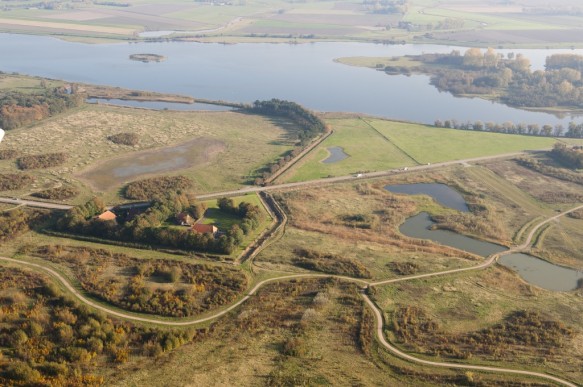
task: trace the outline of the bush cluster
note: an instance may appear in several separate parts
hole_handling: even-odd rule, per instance
[[[52,153],[36,155],[23,156],[17,159],[17,163],[19,168],[24,170],[55,167],[63,164],[68,158],[68,153],[59,152],[57,153]]]
[[[136,200],[151,200],[156,197],[165,195],[168,192],[184,191],[192,188],[192,181],[184,176],[165,176],[145,179],[129,183],[124,190],[124,195],[127,199]]]

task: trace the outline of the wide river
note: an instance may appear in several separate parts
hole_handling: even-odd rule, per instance
[[[428,76],[390,76],[372,69],[351,67],[334,62],[334,58],[350,56],[386,57],[427,52],[449,52],[461,48],[431,45],[384,45],[357,43],[267,44],[240,44],[232,45],[174,42],[154,43],[124,43],[97,45],[67,42],[48,37],[8,34],[0,34],[0,71],[42,76],[73,81],[118,86],[128,88],[190,95],[199,98],[237,102],[251,102],[255,100],[276,98],[292,100],[319,111],[355,112],[431,124],[437,119],[455,119],[459,120],[549,124],[561,123],[566,126],[574,117],[558,118],[550,114],[525,111],[478,99],[456,98],[448,93],[441,93],[429,84]],[[543,68],[545,57],[555,52],[574,52],[583,55],[583,50],[511,50],[526,55],[536,69]],[[160,63],[145,63],[129,60],[129,55],[137,53],[153,53],[166,56],[167,60]],[[498,50],[505,54],[510,50]]]

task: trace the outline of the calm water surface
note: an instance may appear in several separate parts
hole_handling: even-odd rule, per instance
[[[445,184],[435,183],[416,183],[414,184],[404,184],[388,185],[383,188],[389,191],[395,193],[414,195],[424,194],[432,197],[435,201],[444,206],[455,209],[459,211],[466,212],[470,211],[462,195],[458,192]]]
[[[477,120],[500,122],[508,121],[545,124],[568,123],[572,117],[561,119],[549,114],[523,111],[480,99],[456,98],[448,93],[441,93],[431,86],[427,76],[390,76],[374,70],[347,66],[333,62],[334,58],[350,56],[392,56],[430,52],[449,52],[453,49],[465,50],[464,48],[432,45],[382,45],[354,43],[273,44],[241,44],[231,45],[177,42],[151,43],[125,43],[98,45],[67,42],[48,37],[8,34],[0,34],[0,71],[21,73],[74,81],[117,86],[135,89],[184,94],[200,98],[248,103],[258,99],[278,98],[292,100],[319,111],[355,112],[432,124],[437,119]],[[512,50],[526,55],[536,68],[542,68],[546,56],[555,52],[583,52],[579,50]],[[145,52],[166,56],[167,60],[159,63],[145,63],[129,60],[129,55]]]
[[[322,162],[327,164],[334,163],[341,161],[351,156],[345,153],[343,148],[341,147],[336,146],[334,147],[328,147],[327,149],[330,153],[329,157],[322,161]]]
[[[89,98],[86,102],[91,103],[109,104],[119,106],[143,108],[147,109],[164,110],[193,111],[229,111],[234,109],[228,106],[210,104],[200,103],[194,103],[190,104],[184,103],[175,103],[159,101],[138,101],[132,100],[110,99],[105,99]]]

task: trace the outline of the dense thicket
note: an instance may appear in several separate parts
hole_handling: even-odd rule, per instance
[[[3,358],[0,367],[0,385],[37,386],[98,386],[104,383],[103,377],[97,375],[97,367],[110,367],[127,361],[136,356],[157,356],[194,339],[198,332],[194,330],[164,330],[156,328],[137,327],[125,322],[111,320],[103,314],[94,312],[84,306],[80,307],[61,294],[60,290],[38,274],[14,268],[0,267],[0,299],[3,306],[0,316],[0,348]]]
[[[251,209],[243,218],[241,227],[235,225],[221,235],[201,234],[194,232],[187,228],[167,227],[166,222],[174,224],[176,214],[183,212],[189,212],[195,217],[201,213],[200,204],[196,202],[194,196],[181,193],[170,193],[153,200],[149,208],[132,219],[124,219],[123,211],[118,211],[121,215],[115,220],[105,221],[94,218],[105,210],[102,202],[97,199],[93,199],[84,205],[76,207],[66,212],[57,222],[57,229],[71,233],[130,243],[136,243],[149,246],[161,246],[182,249],[182,250],[230,254],[243,240],[244,231],[243,227],[255,228],[260,223],[250,216],[257,212]]]
[[[583,150],[581,149],[570,148],[566,145],[561,143],[557,143],[549,154],[552,158],[556,160],[563,165],[569,168],[574,169],[583,169]]]
[[[55,167],[63,164],[68,158],[68,153],[59,152],[57,153],[52,153],[36,155],[23,156],[17,159],[17,163],[19,168],[24,170]]]
[[[18,209],[1,213],[0,214],[0,242],[4,242],[15,238],[28,231],[32,223],[39,220],[41,215],[37,212],[28,212]]]
[[[308,249],[299,249],[295,250],[295,256],[292,260],[294,265],[307,269],[337,275],[344,275],[359,278],[370,278],[371,275],[367,268],[359,262],[343,257],[334,254],[326,253]]]
[[[184,176],[165,176],[145,179],[129,183],[124,190],[124,196],[129,199],[136,200],[151,200],[158,196],[162,196],[167,192],[183,191],[192,188],[192,181]]]
[[[137,145],[139,142],[139,138],[138,134],[131,132],[124,132],[109,136],[108,135],[108,140],[112,141],[113,143],[118,144],[132,146]]]
[[[0,174],[0,191],[17,190],[21,189],[32,183],[34,180],[32,177],[26,174],[20,174],[9,173],[5,174]]]
[[[537,160],[532,159],[528,158],[521,158],[516,160],[518,164],[522,166],[536,171],[545,175],[560,179],[561,180],[567,181],[583,185],[583,174],[574,172],[564,168],[559,168],[548,165]]]
[[[31,196],[40,198],[44,199],[57,200],[63,200],[72,198],[78,195],[79,191],[72,187],[56,187],[58,188],[53,188],[37,192],[32,193]]]
[[[34,122],[62,112],[73,107],[80,106],[84,100],[83,96],[79,94],[69,94],[65,88],[53,88],[42,93],[34,94],[26,94],[13,91],[0,93],[0,127],[7,130],[13,129],[30,124]]]

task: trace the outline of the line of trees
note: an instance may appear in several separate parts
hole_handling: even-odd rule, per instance
[[[476,121],[474,122],[469,121],[461,122],[455,119],[443,120],[437,119],[434,123],[434,127],[490,132],[499,133],[516,134],[551,137],[558,137],[562,136],[576,138],[583,138],[583,125],[571,122],[566,131],[562,124],[551,125],[547,124],[543,125],[536,124],[516,123],[509,121],[502,123]]]
[[[69,93],[69,89],[59,87],[46,90],[43,92],[35,94],[27,94],[14,91],[0,93],[0,127],[9,130],[24,126],[65,111],[68,109],[79,106],[84,103],[84,96],[76,93]]]
[[[252,113],[286,118],[294,122],[299,127],[298,138],[299,146],[283,155],[276,161],[266,166],[259,177],[255,181],[255,185],[261,185],[296,156],[301,153],[302,149],[318,136],[331,130],[319,117],[309,110],[294,102],[276,99],[262,101],[256,100],[252,106],[246,109]]]

